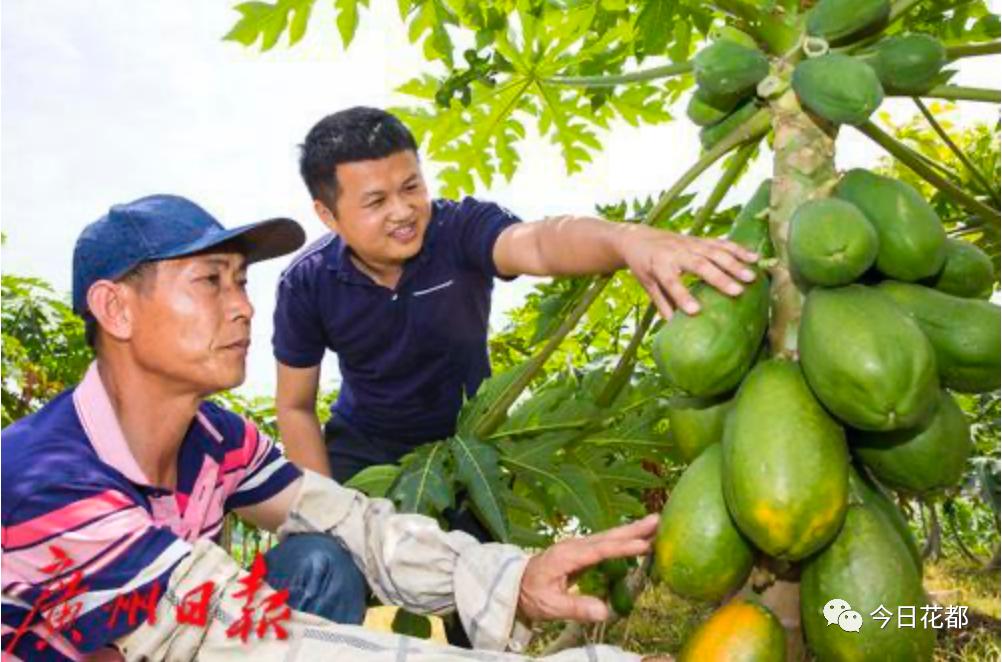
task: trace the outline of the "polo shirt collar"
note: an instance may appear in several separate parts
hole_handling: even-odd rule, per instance
[[[97,365],[97,361],[93,361],[88,368],[84,377],[73,393],[73,401],[79,419],[89,441],[100,459],[120,472],[133,483],[153,488],[152,483],[139,466],[128,445],[107,391],[100,376]],[[217,443],[221,442],[223,437],[201,412],[197,412],[197,420]]]

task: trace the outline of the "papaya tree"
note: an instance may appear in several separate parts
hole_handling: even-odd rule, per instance
[[[559,149],[569,175],[584,168],[614,121],[640,125],[670,121],[682,101],[703,147],[676,181],[650,200],[604,207],[607,217],[697,234],[722,234],[759,252],[758,280],[734,298],[693,283],[702,311],[662,322],[625,275],[563,280],[538,290],[535,317],[515,324],[534,328],[505,345],[499,372],[462,408],[454,437],[419,448],[397,466],[372,468],[357,477],[356,486],[394,499],[402,509],[434,515],[458,503],[460,493],[498,539],[536,546],[572,530],[595,531],[644,511],[646,494],[665,485],[664,466],[681,473],[664,509],[654,560],[644,563],[677,594],[724,604],[682,648],[682,659],[716,659],[723,645],[752,659],[791,659],[807,649],[818,659],[932,659],[935,630],[882,628],[871,619],[882,610],[924,606],[921,552],[890,491],[923,498],[956,487],[968,465],[972,434],[957,401],[999,390],[999,307],[986,299],[997,287],[1000,219],[997,163],[974,162],[935,119],[929,100],[1000,104],[1000,92],[950,83],[967,58],[999,53],[999,19],[979,0],[596,0],[592,2],[399,0],[400,15],[429,63],[429,72],[399,88],[414,103],[394,110],[410,126],[427,156],[441,164],[441,192],[465,194],[516,172],[529,125]],[[226,38],[268,50],[286,34],[291,45],[303,37],[310,23],[313,0],[237,4],[241,17]],[[910,97],[955,160],[936,159],[873,120],[887,97]],[[838,172],[835,153],[841,132],[855,131],[892,157],[896,177],[861,169]],[[605,567],[581,589],[609,593],[624,614],[644,572]],[[771,159],[771,175],[739,212],[717,207],[756,159]],[[366,12],[367,0],[336,0],[336,22],[346,47]],[[719,161],[723,170],[698,206],[687,191]],[[567,366],[558,359],[569,341],[590,361]],[[572,627],[557,645],[575,640]]]

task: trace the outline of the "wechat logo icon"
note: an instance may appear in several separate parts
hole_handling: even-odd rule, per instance
[[[862,625],[862,615],[858,612],[853,610],[847,601],[836,598],[827,602],[822,611],[828,626],[837,625],[844,631],[849,632],[859,632]]]

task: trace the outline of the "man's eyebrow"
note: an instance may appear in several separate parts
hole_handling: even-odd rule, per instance
[[[231,264],[228,258],[212,256],[205,256],[204,260],[208,265],[228,268]],[[247,256],[241,255],[237,266],[237,270],[246,270],[248,266]]]
[[[363,192],[362,197],[363,199],[381,196],[386,194],[383,190],[378,188],[376,189],[371,189]]]

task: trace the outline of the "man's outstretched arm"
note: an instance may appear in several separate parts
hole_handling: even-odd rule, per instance
[[[751,282],[756,275],[748,267],[758,256],[737,244],[723,239],[703,239],[634,224],[615,223],[594,218],[561,216],[530,223],[514,224],[503,231],[494,245],[493,256],[497,272],[507,276],[522,275],[554,276],[608,273],[628,267],[647,292],[663,317],[669,318],[677,306],[691,315],[699,311],[698,303],[680,280],[683,273],[693,273],[726,294],[737,295],[742,291],[741,282]]]

